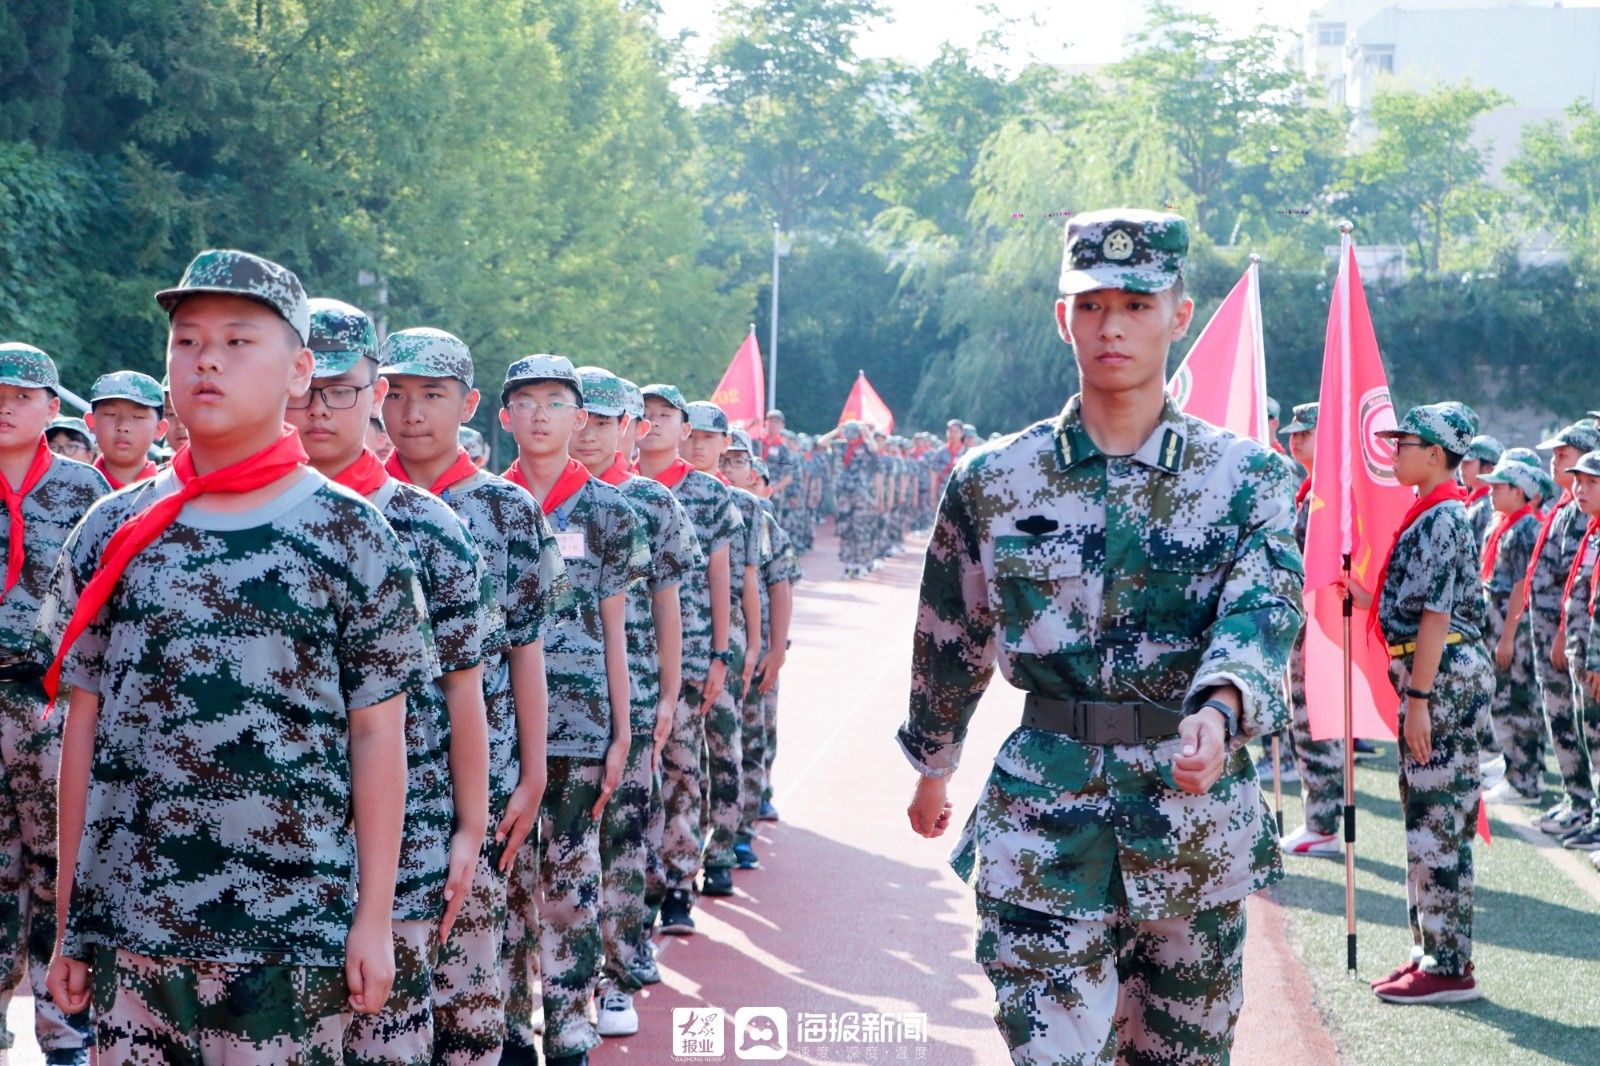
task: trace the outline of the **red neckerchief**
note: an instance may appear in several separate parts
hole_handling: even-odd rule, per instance
[[[1480,577],[1486,582],[1491,578],[1497,557],[1500,541],[1504,534],[1519,522],[1524,517],[1535,513],[1535,507],[1530,503],[1526,503],[1521,509],[1513,513],[1496,512],[1494,520],[1487,532],[1480,569]]]
[[[145,509],[124,521],[106,542],[99,565],[79,596],[54,660],[42,683],[52,705],[57,697],[62,664],[70,648],[107,603],[126,569],[135,557],[174,523],[186,502],[211,493],[242,493],[261,488],[283,478],[308,460],[296,428],[285,424],[277,442],[237,463],[201,476],[196,473],[188,444],[181,448],[172,459],[171,468],[180,486],[177,491],[153,501]]]
[[[945,448],[950,455],[943,469],[941,477],[947,477],[953,469],[955,463],[964,449],[961,444],[951,444],[947,441]]]
[[[20,489],[13,489],[5,475],[0,474],[0,492],[3,496],[10,520],[5,582],[0,598],[4,598],[19,580],[24,561],[24,520],[22,512],[23,501],[51,467],[55,457],[41,434],[37,448],[23,479]]]
[[[479,472],[479,468],[468,455],[464,447],[458,447],[455,460],[426,490],[434,495],[440,495],[457,483]],[[407,484],[417,484],[406,471],[397,451],[391,453],[385,464],[386,473]]]
[[[1312,486],[1312,478],[1308,475],[1303,481],[1301,485],[1298,489],[1295,496],[1295,505],[1297,509],[1301,506],[1310,493]]]
[[[733,483],[719,470],[712,473],[713,476],[724,485],[731,487]]]
[[[1490,494],[1490,486],[1485,484],[1480,484],[1478,488],[1471,490],[1464,503],[1469,506]]]
[[[614,486],[619,485],[635,474],[630,469],[630,465],[621,452],[615,452],[612,464],[597,476],[604,482]]]
[[[1595,612],[1597,593],[1600,593],[1600,563],[1599,563],[1592,569],[1589,595],[1589,612],[1592,618]]]
[[[388,481],[390,474],[370,449],[363,448],[360,456],[333,479],[336,483],[351,489],[363,497],[369,496]]]
[[[1288,454],[1285,448],[1281,442],[1277,440],[1273,440],[1271,443],[1272,449],[1280,455],[1286,455]]]
[[[547,495],[540,503],[544,515],[552,514],[586,484],[591,475],[585,466],[579,461],[570,458]],[[532,494],[533,490],[523,473],[518,459],[514,461],[502,476],[507,480],[526,489]]]
[[[845,448],[842,460],[842,465],[847,468],[851,463],[855,453],[859,450],[864,442],[864,438],[857,438],[856,440],[847,442]]]
[[[774,449],[783,447],[784,442],[780,434],[776,436],[769,436],[762,438],[765,457],[770,457]]]
[[[655,477],[655,480],[669,488],[675,489],[694,468],[685,460],[680,457],[675,457],[673,461]]]
[[[1546,514],[1541,523],[1541,527],[1535,542],[1525,577],[1529,589],[1533,588],[1533,575],[1555,519],[1561,508],[1573,499],[1571,488],[1563,489],[1559,498]]]
[[[1405,516],[1394,537],[1378,575],[1368,626],[1375,628],[1378,626],[1379,607],[1394,551],[1403,535],[1421,516],[1434,507],[1453,500],[1458,501],[1466,497],[1466,492],[1454,479],[1442,483],[1424,497],[1418,499]]]
[[[153,461],[147,460],[140,472],[131,481],[125,482],[120,481],[114,477],[104,463],[103,456],[96,458],[93,464],[94,468],[99,471],[106,480],[113,491],[119,490],[129,485],[153,477],[158,473],[160,467]]]
[[[1563,588],[1561,620],[1558,628],[1559,632],[1558,640],[1564,640],[1566,629],[1566,609],[1581,569],[1589,540],[1600,530],[1600,516],[1595,516],[1590,518],[1583,534]],[[1591,577],[1591,591],[1590,608],[1592,613],[1594,581]],[[1600,570],[1600,565],[1596,565],[1596,570]]]

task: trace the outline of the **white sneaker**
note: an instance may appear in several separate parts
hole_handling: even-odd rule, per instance
[[[1336,857],[1343,855],[1342,843],[1337,834],[1322,834],[1310,830],[1308,826],[1303,825],[1281,840],[1280,847],[1285,855]]]
[[[601,996],[597,1027],[597,1032],[603,1037],[631,1036],[637,1033],[639,1028],[639,1018],[633,1004],[633,996],[615,989],[609,989]]]
[[[1491,757],[1480,759],[1481,788],[1486,792],[1496,787],[1503,782],[1506,768],[1506,763],[1503,754],[1497,754]]]
[[[1531,807],[1540,805],[1541,799],[1536,796],[1526,796],[1517,791],[1508,781],[1503,781],[1483,793],[1483,797],[1486,803],[1512,806]]]

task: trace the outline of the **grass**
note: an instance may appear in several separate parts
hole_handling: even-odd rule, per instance
[[[1406,920],[1404,835],[1398,803],[1393,745],[1385,745],[1385,757],[1357,764],[1356,912],[1359,953],[1357,978],[1347,975],[1343,860],[1286,859],[1287,877],[1273,892],[1287,910],[1290,936],[1315,985],[1317,1006],[1346,1063],[1394,1066],[1401,1064],[1511,1064],[1600,1062],[1600,905],[1491,812],[1494,844],[1475,846],[1474,964],[1483,1000],[1463,1005],[1399,1007],[1381,1002],[1366,983],[1406,960],[1411,940]],[[1296,785],[1285,786],[1284,821],[1290,831],[1303,821]],[[1546,795],[1555,798],[1557,781],[1551,774]],[[1586,865],[1582,875],[1600,880]]]

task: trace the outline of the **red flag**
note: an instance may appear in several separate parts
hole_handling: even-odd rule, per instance
[[[1351,240],[1346,233],[1327,327],[1306,548],[1306,689],[1312,738],[1327,739],[1343,736],[1342,598],[1333,583],[1342,576],[1345,556],[1354,582],[1376,593],[1373,587],[1395,533],[1416,497],[1396,481],[1392,471],[1393,449],[1389,440],[1374,435],[1396,425],[1387,379],[1363,290]],[[1398,698],[1388,677],[1389,658],[1381,635],[1368,622],[1368,612],[1356,608],[1351,621],[1351,691],[1354,736],[1392,740],[1396,735]]]
[[[1270,444],[1268,423],[1263,334],[1259,292],[1258,265],[1254,260],[1204,328],[1167,385],[1168,391],[1184,412],[1231,431]]]
[[[763,429],[765,413],[765,389],[764,370],[753,326],[750,332],[742,343],[713,393],[711,400],[725,412],[731,425],[754,432]]]
[[[858,371],[858,377],[848,397],[840,416],[839,424],[854,420],[862,421],[885,433],[892,433],[894,425],[892,412],[866,379],[863,371]]]

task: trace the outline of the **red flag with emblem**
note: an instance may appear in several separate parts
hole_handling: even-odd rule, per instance
[[[1259,291],[1259,265],[1253,260],[1247,270],[1210,319],[1169,381],[1167,389],[1183,412],[1239,434],[1269,444],[1264,346]]]
[[[867,380],[863,371],[858,371],[858,376],[840,415],[839,424],[854,420],[864,422],[885,433],[893,433],[894,418],[890,409]]]
[[[754,432],[764,429],[765,406],[765,389],[764,371],[753,324],[750,332],[742,343],[713,393],[711,400],[725,412],[731,425]]]

